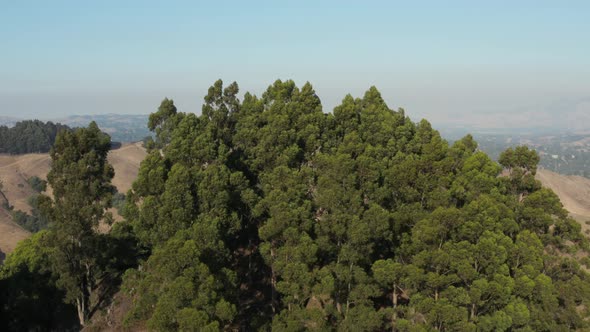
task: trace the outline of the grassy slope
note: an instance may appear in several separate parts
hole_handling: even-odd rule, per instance
[[[570,212],[573,217],[581,223],[583,233],[590,229],[590,225],[586,225],[586,221],[590,220],[590,179],[579,176],[569,176],[563,175],[544,169],[540,169],[537,173],[537,179],[541,181],[544,186],[552,189],[559,197],[566,210]]]
[[[4,185],[4,193],[15,210],[31,212],[27,200],[34,192],[27,182],[28,177],[37,176],[45,180],[50,167],[51,161],[48,154],[27,154],[18,156],[0,155],[0,178]],[[109,152],[109,161],[115,169],[115,175],[113,182],[119,192],[126,193],[137,176],[139,166],[146,154],[140,143],[131,143]],[[29,233],[13,222],[8,211],[0,207],[0,251],[7,253],[13,250],[17,242],[27,237]],[[47,192],[51,193],[50,187]]]

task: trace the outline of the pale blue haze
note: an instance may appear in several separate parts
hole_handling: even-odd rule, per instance
[[[498,120],[498,114],[518,115],[514,121],[526,122],[535,113],[551,114],[557,112],[590,112],[590,1],[218,1],[12,1],[0,0],[0,116],[54,118],[74,114],[121,113],[150,113],[164,96],[174,98],[181,111],[199,112],[202,98],[210,84],[218,78],[228,82],[236,80],[242,89],[258,93],[275,80],[292,78],[299,84],[310,81],[324,102],[325,111],[330,111],[348,92],[359,97],[370,85],[376,85],[392,107],[403,106],[413,118],[427,117],[436,124],[461,123],[481,125]]]

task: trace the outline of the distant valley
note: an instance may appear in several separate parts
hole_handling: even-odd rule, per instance
[[[480,149],[495,159],[499,156],[500,152],[509,147],[520,145],[525,145],[536,150],[541,158],[539,166],[558,173],[566,175],[578,175],[590,178],[590,132],[581,132],[570,134],[540,134],[516,135],[476,134],[475,137],[479,144]]]
[[[151,134],[147,127],[147,124],[149,115],[111,114],[106,114],[102,115],[75,115],[60,119],[56,119],[55,121],[72,127],[83,127],[88,125],[91,121],[95,121],[101,129],[103,131],[110,135],[112,140],[118,142],[135,142],[140,141]]]
[[[590,131],[586,130],[571,132],[556,130],[552,131],[548,130],[522,129],[464,129],[449,128],[440,130],[443,137],[450,141],[454,141],[471,132],[478,144],[478,148],[487,154],[493,159],[497,160],[501,152],[510,147],[524,145],[537,151],[540,157],[539,167],[564,175],[576,175],[590,178]]]

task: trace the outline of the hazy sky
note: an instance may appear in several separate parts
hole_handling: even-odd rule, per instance
[[[517,115],[522,123],[535,113],[590,112],[590,1],[264,1],[50,1],[0,1],[0,116],[51,118],[74,114],[122,113],[149,113],[155,110],[163,97],[172,97],[181,111],[200,112],[203,95],[217,78],[238,82],[242,90],[259,94],[276,79],[294,79],[299,85],[310,80],[323,102],[325,111],[330,111],[348,92],[359,97],[371,85],[377,86],[391,107],[404,107],[413,120],[426,117],[436,124],[455,123],[475,123],[487,125],[507,115]]]

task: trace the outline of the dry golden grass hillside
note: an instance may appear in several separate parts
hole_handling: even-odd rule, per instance
[[[110,151],[108,158],[109,163],[115,168],[115,175],[112,181],[120,193],[125,193],[130,189],[133,182],[136,178],[138,174],[140,163],[147,155],[146,151],[142,146],[142,142],[132,143],[124,145],[118,149]]]
[[[10,214],[2,207],[0,207],[0,250],[2,253],[0,256],[0,263],[3,259],[3,255],[12,252],[16,246],[18,242],[28,237],[30,233],[22,228],[18,225],[12,221]]]
[[[544,186],[552,189],[559,197],[565,209],[569,211],[573,217],[581,223],[583,231],[590,229],[589,225],[584,222],[590,220],[590,179],[579,176],[571,176],[563,175],[544,169],[540,169],[537,173],[537,178]]]
[[[26,201],[35,192],[29,185],[27,181],[30,177],[37,176],[45,180],[50,167],[50,158],[48,154],[26,154],[24,155],[0,155],[0,179],[3,183],[3,191],[11,205],[17,210],[28,212],[30,211],[30,207]]]
[[[30,207],[27,201],[30,196],[35,193],[27,181],[30,177],[37,176],[45,180],[51,165],[51,157],[47,154],[26,154],[24,155],[0,155],[0,179],[3,183],[3,192],[8,200],[15,210],[30,212]],[[113,181],[119,192],[126,193],[137,176],[139,165],[147,154],[141,143],[124,144],[121,148],[110,151],[108,158],[115,170]],[[12,251],[17,242],[27,237],[29,233],[13,222],[8,211],[0,209],[0,250],[6,253]]]

